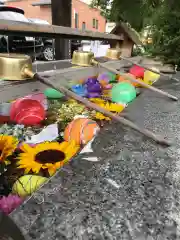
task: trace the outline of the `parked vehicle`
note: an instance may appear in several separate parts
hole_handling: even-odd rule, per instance
[[[35,56],[38,56],[42,51],[43,47],[43,43],[41,39],[39,38],[28,37],[20,36],[10,36],[0,35],[0,52],[19,53],[30,55],[33,60],[34,60]],[[19,8],[2,5],[0,5],[0,20],[9,20],[23,22],[29,22],[27,18],[24,15],[24,10],[23,10]]]
[[[41,39],[43,40],[44,45],[42,53],[40,56],[41,59],[46,61],[50,61],[55,60],[55,54],[53,54],[53,49],[54,39],[45,38]],[[71,40],[71,57],[74,50],[78,50],[78,49],[81,45],[81,41],[75,40]],[[46,24],[50,25],[49,22],[46,21],[41,19],[30,18],[28,19],[31,23],[40,24]]]
[[[44,44],[41,54],[40,53],[39,58],[46,61],[50,61],[54,60],[53,47],[54,40],[52,39],[46,38],[42,38],[43,44]],[[38,24],[50,25],[49,22],[45,21],[45,20],[33,18],[28,18],[28,19],[31,23]]]

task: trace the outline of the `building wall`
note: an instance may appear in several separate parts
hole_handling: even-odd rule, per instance
[[[90,8],[88,4],[79,0],[72,0],[72,26],[74,29],[75,25],[75,13],[79,14],[78,15],[79,21],[79,29],[82,29],[82,25],[84,21],[85,22],[87,31],[88,30],[101,32],[105,32],[106,25],[106,21],[104,17],[102,16],[101,15],[99,10]],[[13,1],[9,1],[5,4],[12,6],[18,7],[24,9],[26,17],[31,18],[37,18],[45,20],[49,22],[50,23],[52,22],[51,17],[51,7],[49,6],[32,6],[32,3],[39,2],[39,0],[11,0]],[[98,29],[93,28],[93,19],[98,20]]]
[[[39,2],[39,0],[12,0],[7,2],[6,5],[22,8],[25,12],[26,17],[31,18],[39,18],[47,21],[51,23],[51,10],[49,6],[37,7],[32,6],[32,3],[37,2]]]
[[[130,40],[127,38],[125,38],[122,44],[121,51],[123,52],[121,53],[123,57],[127,57],[127,58],[132,56],[132,54],[134,43]]]
[[[90,6],[83,2],[82,2],[79,0],[72,0],[72,26],[74,29],[75,25],[75,21],[74,16],[76,11],[77,12],[79,16],[79,28],[82,29],[82,23],[85,22],[86,24],[86,29],[88,30],[101,32],[105,32],[106,22],[105,18],[102,16],[101,15],[99,10],[97,9],[93,9],[89,7]],[[93,19],[99,20],[98,21],[98,29],[93,28]]]

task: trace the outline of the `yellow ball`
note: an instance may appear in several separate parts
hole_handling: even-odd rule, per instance
[[[41,188],[39,187],[49,179],[44,177],[33,175],[25,175],[21,177],[14,183],[14,184],[12,188],[12,192],[20,196],[21,197],[25,197],[32,194],[34,192],[38,189]]]

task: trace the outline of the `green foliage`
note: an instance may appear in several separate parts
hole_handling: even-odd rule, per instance
[[[92,6],[101,8],[103,14],[111,21],[117,22],[122,21],[128,22],[135,29],[140,32],[145,26],[151,26],[152,33],[153,43],[152,45],[147,45],[145,50],[147,54],[151,54],[155,56],[159,56],[165,62],[180,66],[180,5],[179,0],[121,0],[92,0]],[[134,52],[134,54],[138,54],[138,52]]]
[[[144,52],[141,48],[137,47],[133,49],[132,56],[143,56],[144,54]]]
[[[122,21],[129,22],[132,27],[138,31],[139,31],[149,22],[148,20],[151,16],[156,8],[160,5],[162,0],[133,0],[129,1],[125,0],[92,0],[92,2],[91,6],[94,7],[100,7],[102,11],[103,15],[104,15],[111,21],[117,22]]]
[[[169,63],[180,66],[180,27],[179,29],[180,23],[180,11],[177,0],[170,4],[165,4],[160,7],[159,10],[154,17],[153,22],[153,39],[152,54],[155,56],[159,56],[165,63]],[[174,3],[177,2],[177,5]]]

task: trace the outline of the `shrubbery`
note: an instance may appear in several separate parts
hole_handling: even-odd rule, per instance
[[[170,5],[166,4],[161,6],[153,17],[152,19],[153,33],[152,37],[153,39],[153,43],[149,50],[152,54],[154,56],[159,56],[165,63],[169,63],[174,65],[178,65],[180,68],[180,10],[178,6],[179,4],[178,2],[176,6],[174,0],[174,4]]]

